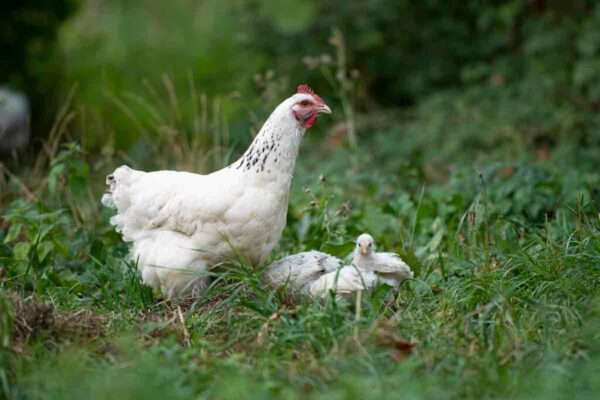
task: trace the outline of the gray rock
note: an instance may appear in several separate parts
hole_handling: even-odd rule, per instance
[[[23,93],[14,91],[6,88],[0,88],[0,154],[5,154],[15,150],[23,149],[29,142],[30,134],[30,112],[28,99]]]

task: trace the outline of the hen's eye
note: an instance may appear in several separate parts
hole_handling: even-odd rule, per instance
[[[311,103],[307,100],[304,100],[299,103],[303,106],[307,106]]]

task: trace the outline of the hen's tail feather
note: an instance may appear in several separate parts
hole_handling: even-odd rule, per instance
[[[113,174],[107,176],[106,181],[107,186],[108,184],[108,188],[101,198],[101,202],[105,207],[112,208],[117,208],[117,207],[112,197],[112,193],[115,188],[116,184],[116,180]]]
[[[128,210],[131,205],[131,185],[141,177],[145,173],[132,169],[124,164],[115,170],[112,174],[108,175],[106,179],[106,183],[108,187],[106,192],[102,197],[101,202],[104,206],[117,209],[117,214],[110,219],[111,225],[116,226],[117,231],[122,233],[124,240],[129,241],[130,239],[131,229],[135,230],[136,226],[135,221],[128,217]],[[129,228],[125,227],[130,224]]]
[[[108,208],[113,208],[113,209],[117,208],[112,198],[112,196],[110,192],[105,192],[107,193],[104,193],[101,199],[101,204]]]

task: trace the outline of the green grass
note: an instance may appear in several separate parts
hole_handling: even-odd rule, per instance
[[[383,249],[397,252],[415,269],[416,279],[403,285],[396,304],[385,306],[383,288],[364,300],[358,316],[354,304],[299,300],[265,286],[261,275],[239,260],[215,275],[219,277],[202,298],[181,304],[166,302],[139,281],[134,265],[126,260],[127,248],[108,224],[109,210],[100,210],[99,197],[105,171],[119,161],[83,153],[76,144],[63,147],[41,175],[7,175],[2,187],[3,221],[0,230],[0,394],[13,399],[124,398],[452,398],[594,398],[600,390],[600,225],[598,206],[600,147],[595,136],[577,132],[593,132],[594,117],[571,110],[582,122],[571,126],[548,115],[568,109],[523,90],[514,98],[501,89],[490,87],[461,93],[441,93],[425,101],[409,115],[359,118],[359,147],[354,150],[333,146],[329,140],[309,133],[302,148],[291,197],[287,228],[271,258],[306,249],[319,249],[344,256],[359,232],[370,231]],[[539,99],[538,113],[526,105]],[[531,123],[540,129],[531,135]]]

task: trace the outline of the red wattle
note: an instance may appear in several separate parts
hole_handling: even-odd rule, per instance
[[[312,115],[303,122],[302,126],[307,129],[312,127],[314,125],[318,118],[317,113],[313,113]]]

